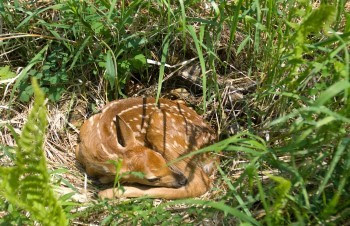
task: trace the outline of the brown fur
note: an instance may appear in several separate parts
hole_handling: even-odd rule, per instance
[[[93,116],[85,122],[80,131],[81,142],[76,151],[77,158],[86,168],[88,175],[99,177],[102,182],[112,182],[115,174],[115,167],[111,164],[106,163],[107,160],[113,160],[122,159],[123,161],[121,173],[133,171],[145,173],[145,178],[141,179],[130,175],[123,177],[121,181],[154,186],[158,187],[146,187],[141,185],[125,186],[125,193],[108,189],[100,192],[100,198],[110,198],[114,196],[135,197],[146,195],[157,198],[173,199],[200,196],[210,188],[211,182],[208,176],[213,173],[214,163],[217,159],[207,154],[199,156],[189,157],[168,167],[166,163],[192,151],[196,150],[212,142],[215,138],[215,133],[193,110],[176,102],[161,98],[157,107],[154,98],[130,98],[112,102],[106,105],[101,113]],[[188,184],[182,186],[187,180]],[[116,122],[112,121],[116,118]]]

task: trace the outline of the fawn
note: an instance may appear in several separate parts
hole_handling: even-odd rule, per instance
[[[117,189],[107,189],[99,193],[100,198],[125,197],[139,197],[145,195],[155,198],[175,199],[198,196],[203,194],[210,188],[211,182],[210,175],[214,174],[215,162],[219,160],[208,153],[189,157],[169,165],[167,163],[213,142],[216,137],[214,132],[195,111],[178,102],[165,99],[160,99],[157,105],[154,98],[129,98],[111,102],[104,107],[101,113],[95,115],[83,123],[80,132],[80,142],[76,150],[77,160],[84,165],[89,176],[97,176],[102,183],[108,183],[114,180],[116,172],[115,166],[107,161],[112,160],[122,159],[122,167],[119,173],[124,175],[121,179],[122,182],[137,183],[129,186],[124,186],[124,193]],[[142,172],[145,176],[141,178],[131,174],[122,174],[131,171]],[[151,185],[146,187],[141,185]]]

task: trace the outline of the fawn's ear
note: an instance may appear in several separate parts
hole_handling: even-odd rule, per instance
[[[128,124],[118,115],[116,115],[115,118],[114,123],[115,121],[117,136],[118,142],[121,146],[125,147],[129,147],[135,144],[136,141],[134,133]]]

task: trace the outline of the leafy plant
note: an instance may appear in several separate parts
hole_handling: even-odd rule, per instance
[[[9,66],[4,66],[6,67],[0,67],[0,81],[2,80],[11,79],[9,78],[13,78],[17,75],[11,71]]]
[[[56,198],[50,185],[49,176],[47,169],[43,146],[47,124],[47,119],[44,94],[40,89],[35,79],[33,79],[32,84],[35,96],[34,106],[28,117],[28,120],[24,126],[21,135],[16,139],[17,143],[16,153],[15,166],[11,167],[0,167],[0,193],[12,204],[29,212],[32,218],[39,221],[44,225],[67,225],[67,221],[62,208]]]
[[[273,190],[275,198],[274,197],[273,204],[269,210],[272,220],[271,218],[271,223],[276,224],[281,224],[283,221],[283,216],[282,218],[283,213],[283,209],[284,209],[288,201],[288,193],[290,192],[291,186],[291,182],[288,180],[282,177],[276,176],[270,176],[268,177],[279,184],[273,189]]]

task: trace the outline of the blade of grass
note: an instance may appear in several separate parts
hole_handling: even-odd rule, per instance
[[[239,55],[239,54],[244,48],[250,39],[250,38],[249,34],[241,43],[238,47],[236,52],[236,56]]]
[[[252,215],[248,208],[241,197],[236,191],[236,188],[232,185],[231,181],[223,171],[219,165],[217,165],[217,168],[223,179],[228,186],[230,190],[233,194],[238,202],[242,207],[244,212],[249,216],[251,217]]]
[[[109,45],[104,41],[102,40],[98,40],[109,50],[107,56],[107,67],[108,73],[112,73],[110,75],[116,76],[115,77],[116,95],[117,99],[119,94],[125,98],[127,97],[121,92],[119,84],[118,71],[117,64],[117,60],[115,55],[113,51]]]
[[[324,106],[321,106],[317,107],[306,107],[294,110],[293,112],[285,116],[279,118],[269,123],[269,126],[273,126],[277,124],[285,123],[288,120],[304,112],[313,112],[318,114],[323,113],[333,117],[337,120],[342,121],[346,123],[350,123],[350,119],[346,117],[342,116],[342,115],[332,111],[326,107]]]
[[[260,223],[253,218],[243,213],[235,208],[231,207],[227,205],[222,202],[218,202],[201,200],[187,199],[188,200],[183,200],[173,201],[165,204],[168,206],[168,205],[187,204],[199,205],[208,206],[222,211],[235,217],[236,217],[243,222],[248,222],[254,225],[260,225]]]
[[[9,106],[12,104],[13,99],[15,91],[17,90],[22,81],[26,79],[28,77],[27,74],[30,69],[36,64],[42,62],[44,58],[44,54],[47,50],[50,45],[51,44],[48,44],[43,48],[31,59],[29,63],[20,73],[12,90],[10,95]]]
[[[73,58],[72,64],[71,65],[67,71],[68,71],[72,70],[76,63],[76,62],[80,56],[82,52],[89,42],[91,37],[92,36],[89,36],[85,38],[83,42],[80,46]]]
[[[348,81],[344,80],[340,80],[326,89],[319,97],[315,102],[315,105],[318,106],[323,105],[329,100],[344,90],[350,88],[350,84]]]
[[[260,33],[261,17],[261,12],[259,0],[255,0],[256,12],[256,18],[257,22],[255,27],[254,44],[254,49],[257,54],[259,52],[260,42]]]
[[[186,55],[186,16],[184,2],[183,0],[179,0],[180,5],[181,9],[181,19],[182,17],[181,21],[182,27],[183,45],[184,55]]]
[[[257,136],[251,134],[247,132],[244,132],[228,138],[224,140],[218,142],[206,147],[195,151],[193,151],[174,160],[171,161],[166,165],[170,165],[174,163],[182,160],[189,157],[199,154],[212,151],[216,151],[217,152],[225,150],[227,149],[229,145],[246,139],[247,138],[241,138],[245,136],[246,136],[252,139],[260,140],[261,138],[258,139]],[[258,145],[257,148],[258,149],[262,146]],[[264,146],[266,146],[264,142],[262,142]],[[246,149],[242,149],[243,151]]]
[[[266,218],[267,225],[272,225],[271,222],[270,211],[270,207],[267,201],[266,200],[266,195],[265,193],[261,182],[255,168],[252,164],[251,167],[254,167],[255,181],[257,185],[259,194],[260,200],[262,203],[265,210],[266,215],[265,220]]]
[[[163,41],[163,46],[161,59],[161,63],[159,75],[158,80],[158,86],[157,90],[156,103],[158,103],[158,99],[159,100],[162,87],[162,84],[164,76],[164,72],[165,68],[166,60],[168,54],[168,50],[170,42],[170,37],[171,33],[169,32],[165,37]]]
[[[37,11],[33,13],[29,13],[31,14],[25,19],[14,29],[16,31],[17,30],[27,23],[34,17],[46,11],[51,9],[55,10],[59,10],[64,7],[65,7],[65,4],[55,4],[57,5],[53,5]]]
[[[207,99],[206,93],[207,89],[206,78],[206,70],[205,63],[201,47],[201,43],[197,37],[197,36],[193,27],[194,26],[189,25],[188,24],[187,29],[192,37],[193,41],[194,41],[199,59],[202,73],[202,77],[203,101],[203,107],[204,115],[206,112],[206,97]]]
[[[334,43],[335,42],[339,41],[339,38],[334,35],[335,36],[330,37],[327,39],[314,44],[315,47],[326,46]],[[350,37],[350,32],[347,32],[338,36],[342,39],[346,39],[345,40],[349,37]]]
[[[110,6],[107,18],[109,21],[113,13],[114,7],[115,9],[116,1],[118,0],[113,0]],[[124,0],[123,0],[121,6],[122,4],[121,15],[123,15],[124,7]]]
[[[331,200],[323,210],[321,216],[326,219],[329,219],[329,215],[333,214],[337,211],[336,208],[337,205],[342,194],[346,193],[345,187],[348,182],[348,179],[350,175],[350,153],[348,149],[346,158],[344,158],[345,162],[343,171],[341,175],[339,175],[340,179],[340,181],[338,187]],[[348,146],[349,138],[346,139],[347,144]]]
[[[323,179],[321,184],[318,189],[316,193],[316,198],[317,200],[325,188],[330,178],[333,173],[336,166],[341,158],[341,157],[343,153],[346,149],[350,142],[350,139],[348,138],[343,138],[339,144],[333,158],[325,176]]]
[[[230,37],[228,45],[226,52],[227,54],[226,58],[226,62],[229,62],[230,60],[231,55],[230,54],[233,41],[235,37],[237,25],[238,23],[239,14],[243,1],[244,0],[239,0],[236,5],[235,8],[234,14],[233,14],[231,23],[230,24],[231,28],[230,29]],[[233,4],[232,5],[233,7]]]
[[[342,48],[344,51],[345,58],[344,56],[345,67],[343,76],[345,77],[345,81],[349,81],[350,77],[349,74],[350,66],[350,62],[349,64],[350,59],[349,55],[348,48],[350,42],[348,40],[347,42],[339,35],[335,32],[334,33],[336,37],[342,44]],[[349,100],[348,96],[350,92],[350,88],[349,88],[345,90],[344,96],[347,101],[347,103],[350,103],[350,98]],[[350,104],[349,105],[350,107]]]

